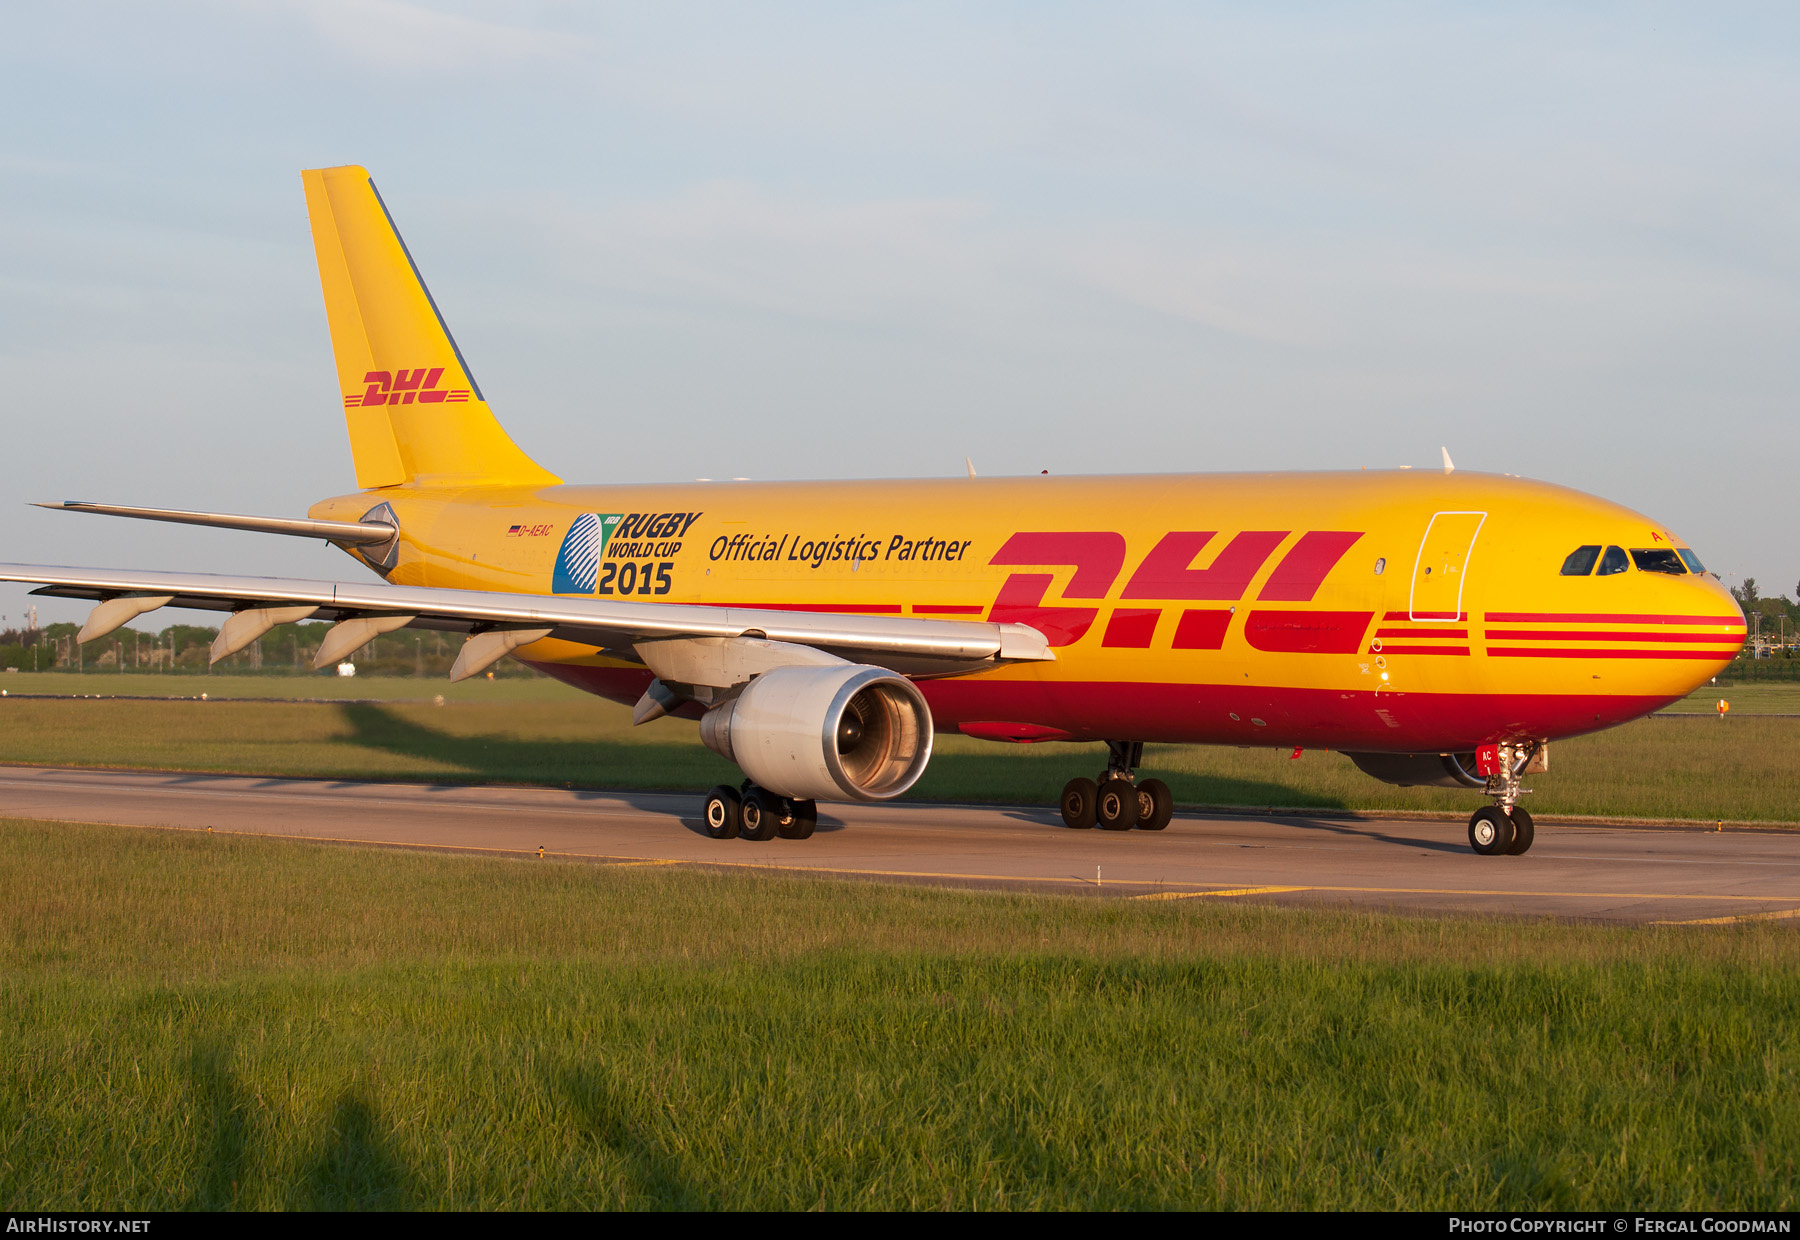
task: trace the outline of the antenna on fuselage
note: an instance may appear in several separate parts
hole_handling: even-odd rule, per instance
[[[972,479],[977,478],[977,471],[973,465],[971,457],[966,456],[965,461],[967,472],[967,476]]]
[[[1455,467],[1446,447],[1441,447],[1440,450],[1442,455],[1443,467],[1443,472],[1447,474],[1454,472]]]

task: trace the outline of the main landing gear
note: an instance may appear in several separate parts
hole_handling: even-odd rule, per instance
[[[1520,786],[1521,777],[1537,754],[1539,742],[1498,745],[1498,772],[1488,777],[1486,791],[1498,803],[1478,809],[1471,817],[1468,830],[1470,845],[1477,854],[1486,856],[1521,855],[1528,851],[1534,842],[1535,832],[1531,816],[1516,804],[1519,794],[1530,791]]]
[[[721,840],[735,838],[762,841],[776,838],[803,840],[813,835],[817,822],[817,805],[815,801],[793,799],[777,795],[746,780],[739,789],[724,785],[715,786],[706,797],[703,808],[704,826],[710,838]]]
[[[1134,828],[1159,831],[1167,827],[1173,815],[1173,797],[1166,784],[1155,778],[1137,781],[1134,772],[1142,762],[1143,742],[1108,741],[1108,765],[1096,781],[1081,777],[1069,781],[1062,790],[1060,808],[1064,822],[1069,828],[1086,829],[1097,826],[1107,830],[1123,831]]]

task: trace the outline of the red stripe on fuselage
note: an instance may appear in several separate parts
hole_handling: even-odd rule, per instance
[[[1720,643],[1733,640],[1731,635],[1691,633],[1665,633],[1593,630],[1486,630],[1483,634],[1484,640],[1573,641],[1607,641],[1685,643]]]
[[[1394,645],[1384,644],[1380,652],[1371,649],[1370,653],[1379,653],[1391,655],[1399,654],[1468,656],[1471,652],[1470,647]]]
[[[1603,613],[1527,613],[1491,612],[1484,615],[1487,623],[1582,623],[1700,625],[1722,625],[1740,628],[1746,627],[1743,618],[1723,616],[1655,615]]]
[[[1161,614],[1160,609],[1139,609],[1120,608],[1113,610],[1102,639],[1102,647],[1146,649],[1151,646],[1157,624]]]
[[[1190,609],[1183,612],[1172,641],[1172,649],[1191,649],[1218,650],[1222,648],[1233,613],[1225,609]]]
[[[1590,649],[1503,647],[1487,647],[1487,655],[1494,657],[1579,658],[1608,659],[1683,659],[1727,661],[1735,657],[1738,648],[1711,650],[1636,650],[1596,648]]]
[[[1243,630],[1246,641],[1257,650],[1274,653],[1325,653],[1348,654],[1358,652],[1373,614],[1366,612],[1292,611],[1259,609],[1250,613]]]

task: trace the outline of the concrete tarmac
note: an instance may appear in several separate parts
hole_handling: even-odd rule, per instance
[[[1800,917],[1800,834],[1539,824],[1534,849],[1523,857],[1481,858],[1470,851],[1462,823],[1179,815],[1164,832],[1069,831],[1051,808],[899,803],[825,807],[810,841],[712,841],[701,830],[699,795],[342,781],[0,766],[0,813],[12,817],[238,833],[317,841],[537,856],[616,864],[693,865],[1147,899],[1245,900],[1437,913],[1462,912],[1629,922],[1723,923]]]

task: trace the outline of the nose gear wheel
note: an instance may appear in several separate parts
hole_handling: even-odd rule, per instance
[[[1521,787],[1521,777],[1539,753],[1541,741],[1503,743],[1498,745],[1498,772],[1487,777],[1486,791],[1497,803],[1474,812],[1469,823],[1470,846],[1477,854],[1485,856],[1522,855],[1532,846],[1536,834],[1530,814],[1516,805],[1518,796],[1531,790]]]

